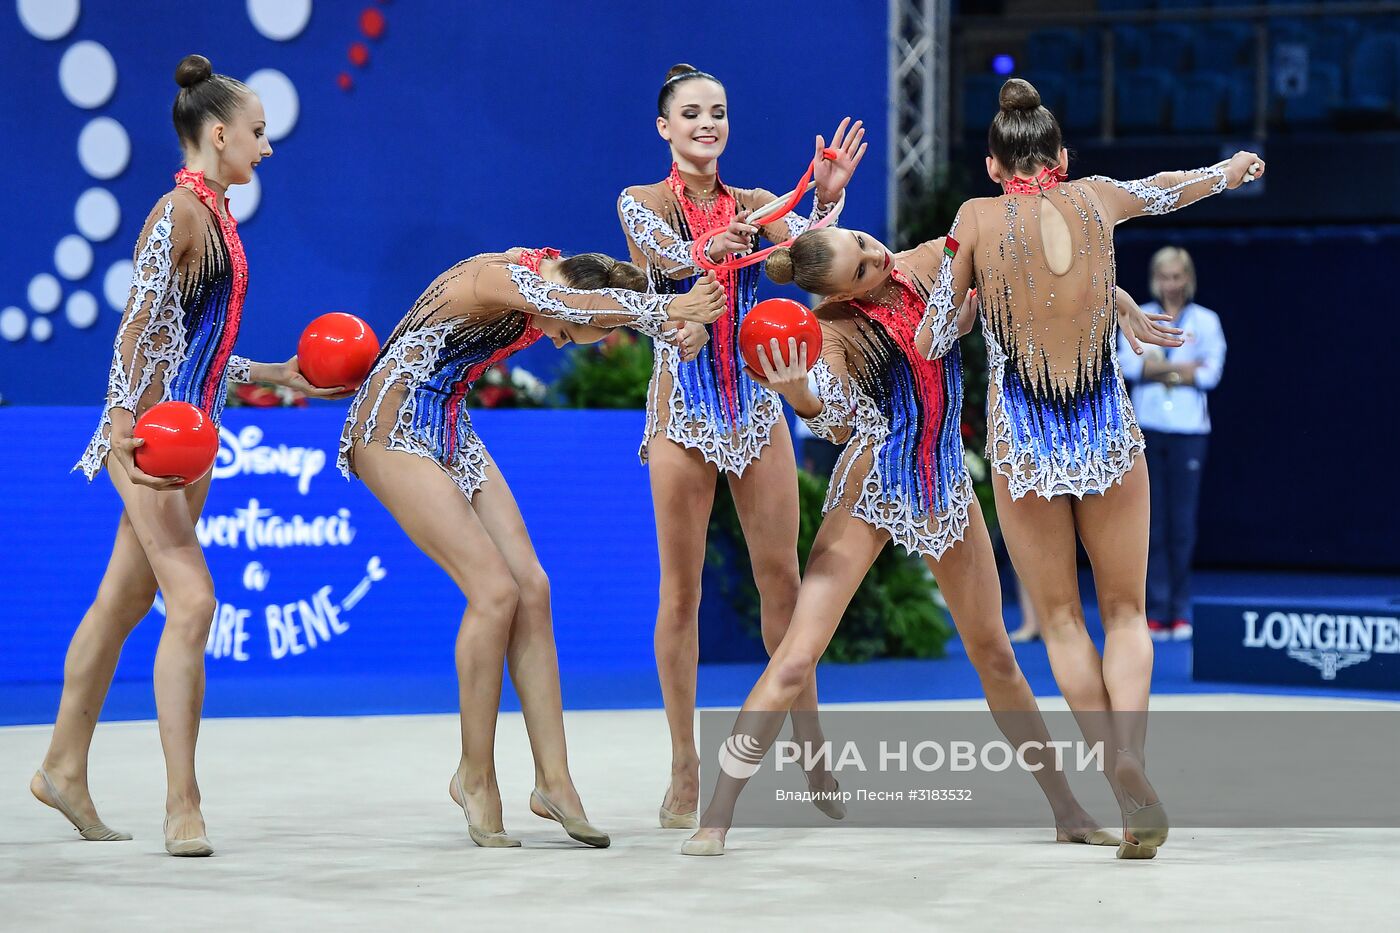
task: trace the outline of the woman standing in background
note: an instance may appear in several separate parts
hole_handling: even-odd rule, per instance
[[[1201,481],[1211,426],[1206,395],[1220,382],[1226,353],[1226,343],[1217,313],[1195,303],[1196,277],[1194,262],[1184,249],[1169,246],[1156,251],[1150,263],[1150,290],[1156,301],[1144,307],[1144,313],[1166,313],[1174,327],[1184,332],[1184,344],[1178,348],[1154,349],[1142,358],[1126,352],[1121,336],[1119,353],[1124,378],[1135,384],[1131,397],[1147,448],[1147,460],[1151,474],[1151,510],[1146,609],[1149,629],[1153,640],[1186,640],[1192,636],[1190,579]]]

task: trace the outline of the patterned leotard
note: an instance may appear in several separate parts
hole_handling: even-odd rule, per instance
[[[99,425],[77,466],[90,480],[100,472],[110,451],[111,414],[121,408],[138,417],[156,403],[181,400],[199,408],[217,424],[223,409],[229,382],[248,382],[250,361],[231,353],[239,332],[247,283],[247,263],[235,220],[227,212],[227,198],[219,211],[219,197],[206,183],[202,173],[183,170],[175,176],[177,187],[163,197],[150,212],[138,241],[131,291],[115,341],[105,405]]]
[[[470,500],[484,481],[489,454],[471,424],[465,399],[471,387],[491,366],[537,340],[543,333],[531,322],[534,314],[602,327],[630,326],[653,337],[660,337],[668,306],[676,297],[617,289],[581,290],[555,284],[538,275],[541,261],[559,256],[558,250],[516,248],[503,253],[482,254],[462,261],[438,277],[420,297],[384,343],[370,373],[354,397],[342,435],[338,466],[347,477],[354,473],[353,454],[356,445],[378,444],[435,461]]]
[[[738,363],[737,336],[740,323],[755,303],[760,272],[755,265],[717,274],[728,298],[728,312],[709,326],[710,341],[694,361],[683,362],[676,347],[656,342],[653,372],[647,394],[647,419],[639,456],[646,463],[649,441],[659,434],[683,446],[698,450],[722,471],[741,475],[769,442],[773,427],[783,414],[777,394],[749,378]],[[690,290],[701,273],[689,251],[694,237],[729,223],[739,211],[756,209],[775,197],[763,189],[739,189],[719,184],[715,200],[697,202],[688,197],[680,170],[673,164],[671,174],[664,182],[626,189],[619,199],[618,209],[633,261],[647,270],[656,294],[678,294]],[[809,224],[840,208],[840,202],[826,207],[816,206],[808,219],[789,216],[762,227],[764,237],[779,243],[806,230]]]
[[[830,301],[817,308],[823,339],[821,358],[809,374],[824,408],[807,422],[816,434],[845,447],[832,475],[824,511],[843,508],[855,517],[890,534],[893,541],[910,552],[938,559],[964,536],[975,494],[964,463],[961,430],[962,384],[955,311],[938,303],[946,300],[948,289],[938,289],[941,240],[898,255],[891,276],[873,300]]]
[[[948,237],[949,302],[960,300],[975,278],[982,304],[982,320],[989,355],[988,456],[994,469],[1007,480],[1013,500],[1033,491],[1046,498],[1067,494],[1080,497],[1105,491],[1128,474],[1144,445],[1117,362],[1116,278],[1112,232],[1116,224],[1135,216],[1167,213],[1226,189],[1222,166],[1184,172],[1167,172],[1142,180],[1124,182],[1101,177],[1046,184],[1033,191],[971,200],[962,206]],[[1071,248],[1069,267],[1062,273],[1052,272],[1045,257],[1041,221],[1052,210],[1066,224]]]

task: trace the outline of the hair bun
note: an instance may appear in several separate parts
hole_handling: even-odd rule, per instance
[[[1014,112],[1033,111],[1039,108],[1042,104],[1041,96],[1031,83],[1021,78],[1011,78],[1004,83],[999,94],[1000,109],[1004,112]]]
[[[615,261],[608,271],[608,287],[636,291],[646,291],[648,284],[648,279],[642,269],[630,262]]]
[[[669,81],[680,75],[695,72],[699,70],[693,65],[686,63],[677,63],[670,68],[666,74],[665,81]]]
[[[767,258],[764,263],[764,270],[769,279],[778,284],[791,284],[794,279],[794,269],[790,249],[786,247],[781,247],[774,250]]]
[[[211,62],[204,56],[196,54],[186,55],[180,62],[175,73],[175,82],[182,88],[189,88],[210,77],[213,73]]]

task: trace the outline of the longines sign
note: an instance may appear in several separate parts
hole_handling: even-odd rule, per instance
[[[1340,599],[1330,603],[1274,604],[1255,600],[1199,601],[1196,605],[1193,678],[1197,680],[1292,684],[1400,691],[1400,606],[1383,599]]]

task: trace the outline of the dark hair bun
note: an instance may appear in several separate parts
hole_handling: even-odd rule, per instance
[[[197,54],[186,55],[180,62],[175,73],[175,82],[182,88],[189,88],[211,77],[213,73],[211,62],[205,57]]]
[[[767,258],[764,263],[764,270],[769,279],[778,284],[791,284],[794,279],[794,269],[790,249],[786,247],[781,247],[774,250]]]
[[[1011,78],[1004,83],[999,94],[1000,109],[1005,112],[1033,111],[1040,107],[1042,103],[1040,93],[1027,81],[1020,78]]]
[[[648,284],[647,276],[639,267],[629,262],[617,261],[611,267],[608,272],[608,287],[636,291],[646,291]]]
[[[665,80],[668,81],[680,75],[698,71],[693,65],[686,63],[679,63],[672,66],[667,73]]]

